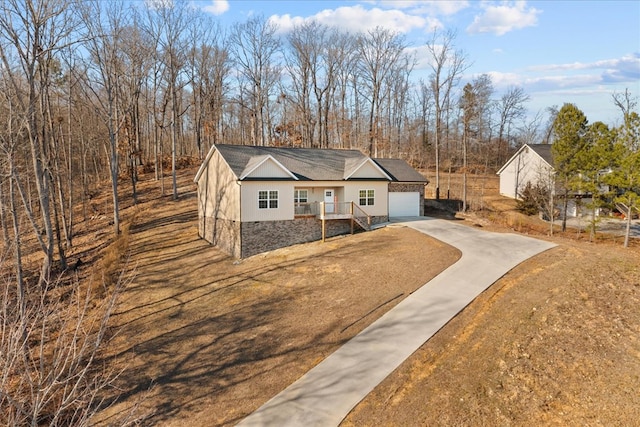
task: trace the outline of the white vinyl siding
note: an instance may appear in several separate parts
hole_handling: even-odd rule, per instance
[[[202,171],[198,179],[198,208],[199,216],[204,217],[215,217],[228,220],[236,221],[240,220],[240,211],[239,207],[240,193],[240,188],[232,172],[216,150],[212,155],[207,163],[202,165]]]
[[[241,190],[241,207],[242,211],[241,222],[284,220],[294,219],[294,188],[292,182],[285,181],[279,182],[243,181],[240,186]],[[267,207],[260,207],[260,205],[265,206],[265,202]]]
[[[290,175],[271,159],[267,159],[255,169],[244,178],[260,178],[264,179],[275,178],[285,178],[289,179],[292,177]]]
[[[384,181],[375,181],[364,184],[361,182],[355,181],[351,182],[347,181],[344,183],[343,194],[337,193],[340,201],[352,201],[368,214],[374,216],[388,216],[388,181]],[[374,197],[375,195],[374,205],[360,206],[359,202],[360,190],[362,190],[364,185],[366,185],[366,189],[374,190]]]
[[[528,147],[524,147],[504,168],[500,173],[499,183],[499,190],[501,195],[517,199],[528,182],[534,184],[540,181],[549,181],[551,174],[551,168],[538,154]]]
[[[278,209],[278,190],[263,190],[258,192],[258,209]]]
[[[293,220],[295,216],[295,199],[296,182],[288,181],[273,181],[269,182],[259,181],[243,181],[239,187],[241,191],[242,222],[280,220]],[[338,202],[347,202],[352,201],[359,204],[359,191],[364,185],[375,192],[375,204],[371,206],[364,206],[360,207],[368,214],[374,216],[388,216],[388,181],[374,181],[364,184],[360,181],[345,181],[338,184],[333,181],[318,181],[305,183],[309,203],[324,202],[324,189],[329,188],[334,188]],[[258,209],[258,191],[278,190],[279,194],[277,209]]]
[[[368,161],[360,166],[359,168],[352,173],[349,179],[385,179],[386,177],[380,170],[373,165],[371,161]]]

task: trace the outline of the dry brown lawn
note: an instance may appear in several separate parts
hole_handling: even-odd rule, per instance
[[[188,182],[195,172],[186,170],[180,178],[183,184],[178,201],[162,196],[139,206],[130,229],[129,266],[135,275],[122,296],[120,306],[113,318],[115,330],[119,331],[111,345],[111,364],[127,368],[118,381],[122,394],[113,407],[103,413],[104,422],[109,423],[141,402],[137,413],[146,425],[232,425],[249,414],[411,293],[458,259],[459,251],[407,228],[385,228],[282,249],[238,261],[198,238],[195,186]]]
[[[618,246],[558,240],[560,246],[535,257],[517,267],[484,293],[440,331],[361,402],[343,422],[343,426],[370,425],[374,419],[377,425],[423,426],[428,425],[573,425],[633,426],[640,418],[640,252],[636,249],[625,251]]]
[[[124,208],[124,217],[131,219],[128,271],[134,274],[123,295],[113,320],[115,332],[108,361],[112,365],[126,368],[119,381],[121,395],[101,417],[106,425],[139,404],[136,414],[142,425],[233,425],[272,397],[373,321],[458,258],[458,251],[413,230],[393,227],[291,247],[237,261],[198,238],[194,185],[190,182],[195,170],[181,171],[180,199],[159,196],[158,183],[148,180],[141,184],[141,206]],[[571,233],[547,238],[545,225],[512,211],[513,205],[495,196],[496,178],[490,177],[475,180],[486,196],[481,204],[491,209],[458,222],[496,231],[522,232],[553,240],[560,246],[521,264],[476,299],[363,400],[344,421],[342,425],[636,425],[640,411],[640,244],[624,251],[618,240],[603,239],[591,244]],[[86,232],[95,248],[104,249],[99,232]],[[82,254],[92,260],[90,250]]]

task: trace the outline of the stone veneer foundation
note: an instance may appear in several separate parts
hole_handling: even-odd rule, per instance
[[[322,240],[322,221],[313,217],[303,217],[292,220],[274,221],[246,222],[241,223],[234,221],[199,217],[199,236],[237,258],[244,258],[264,252],[301,243]],[[347,219],[341,220],[327,220],[325,237],[331,237],[351,233],[351,222]],[[371,225],[387,222],[388,216],[371,217]],[[355,228],[360,229],[356,223]]]

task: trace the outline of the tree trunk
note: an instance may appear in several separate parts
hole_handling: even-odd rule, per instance
[[[462,208],[463,212],[467,212],[467,134],[466,130],[463,139],[463,195],[462,197],[463,201]]]
[[[626,226],[624,242],[624,246],[626,249],[629,245],[629,240],[631,227],[632,215],[632,207],[631,203],[630,203],[627,208],[626,221]]]
[[[12,153],[9,156],[9,197],[13,226],[13,232],[15,240],[15,253],[15,262],[17,293],[20,318],[23,319],[26,311],[26,304],[22,264],[21,241],[17,204],[16,205],[15,197],[14,176],[16,172],[14,167]]]
[[[115,102],[111,102],[110,110],[111,109],[109,121],[110,155],[110,175],[112,187],[113,215],[114,234],[116,237],[120,235],[118,188],[118,165],[119,159],[117,147],[118,146],[117,129],[118,118]]]
[[[9,236],[8,222],[7,215],[7,210],[5,205],[5,201],[3,197],[5,193],[0,182],[0,221],[2,226],[3,236],[3,241],[6,248],[9,248],[11,244],[11,240]]]
[[[549,210],[550,224],[550,236],[553,236],[554,232],[554,226],[555,200],[553,190],[551,190],[550,193],[550,201],[549,199],[550,206]]]
[[[562,232],[566,231],[567,216],[568,208],[568,193],[566,189],[564,193],[563,204],[563,209],[562,228]]]
[[[171,138],[172,172],[172,178],[173,200],[177,200],[178,196],[177,190],[176,167],[176,160],[177,138],[177,121],[178,117],[177,110],[177,96],[175,92],[175,81],[176,80],[172,79],[171,95],[172,99],[172,113]]]

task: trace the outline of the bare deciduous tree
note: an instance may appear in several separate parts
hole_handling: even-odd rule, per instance
[[[385,94],[384,87],[390,84],[389,80],[394,70],[402,64],[402,59],[406,45],[404,38],[398,34],[381,27],[376,28],[361,35],[357,38],[356,45],[359,56],[359,69],[361,77],[368,91],[363,92],[368,100],[369,107],[368,138],[368,151],[370,155],[377,156],[379,137],[379,126],[381,118],[381,105]]]
[[[52,136],[43,113],[46,107],[49,88],[52,77],[51,68],[56,54],[73,42],[72,36],[77,24],[74,14],[75,2],[71,0],[53,0],[36,2],[32,0],[5,0],[0,5],[0,57],[5,77],[17,95],[17,108],[12,112],[23,117],[27,125],[27,136],[31,152],[32,174],[38,195],[38,206],[43,233],[33,217],[29,218],[44,254],[40,277],[41,285],[49,280],[54,255],[55,241],[52,206],[52,172],[49,167],[51,140]]]
[[[269,98],[273,94],[279,75],[279,67],[276,56],[280,49],[281,45],[276,35],[276,25],[261,16],[257,16],[242,24],[234,25],[229,38],[231,51],[240,75],[240,95],[238,101],[241,108],[249,111],[251,128],[251,144],[256,145],[269,145],[271,140],[271,130],[268,125],[270,121]]]
[[[426,45],[429,55],[431,74],[429,83],[434,102],[435,124],[434,137],[436,180],[435,185],[436,199],[440,199],[440,147],[442,142],[443,116],[449,106],[453,88],[457,85],[463,73],[469,66],[466,56],[462,51],[456,50],[454,44],[456,36],[454,32],[443,32],[434,31],[431,39]]]
[[[172,193],[174,201],[178,197],[176,171],[177,148],[181,117],[184,111],[180,111],[179,91],[188,83],[180,80],[182,71],[186,64],[186,57],[187,43],[186,38],[188,26],[193,18],[193,10],[186,1],[181,0],[157,5],[153,8],[149,8],[149,28],[158,44],[160,59],[164,62],[168,93],[171,104],[171,119],[170,124],[171,136]]]
[[[519,87],[511,87],[504,93],[496,104],[499,118],[498,126],[497,157],[497,165],[503,164],[506,160],[508,155],[509,141],[511,134],[511,128],[515,120],[524,118],[526,111],[524,104],[531,98]]]
[[[123,2],[111,2],[105,3],[95,0],[85,2],[82,11],[86,24],[86,44],[91,60],[87,72],[88,81],[85,82],[87,97],[91,99],[95,107],[100,113],[108,133],[109,142],[108,146],[110,175],[113,206],[113,215],[114,235],[120,235],[120,221],[118,187],[118,180],[120,156],[119,144],[120,131],[124,124],[126,117],[121,108],[123,92],[123,54],[121,50],[123,30],[130,25]]]
[[[99,355],[108,342],[106,337],[109,320],[124,282],[118,283],[106,297],[98,300],[91,291],[91,286],[81,286],[76,280],[66,298],[51,298],[50,293],[55,286],[35,287],[23,314],[19,313],[7,285],[0,296],[0,396],[0,424],[8,426],[39,426],[44,424],[52,426],[88,426],[101,406],[119,372],[99,363]]]

